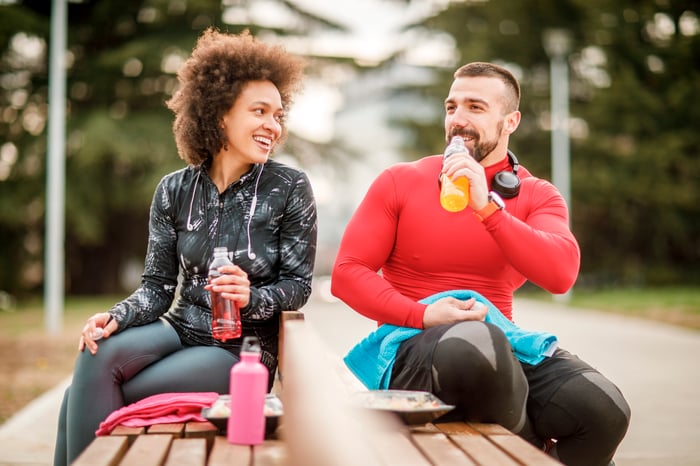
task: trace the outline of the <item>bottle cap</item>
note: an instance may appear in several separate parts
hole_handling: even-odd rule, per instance
[[[458,135],[454,135],[451,139],[444,152],[444,157],[446,158],[450,156],[455,153],[467,151],[463,137]]]

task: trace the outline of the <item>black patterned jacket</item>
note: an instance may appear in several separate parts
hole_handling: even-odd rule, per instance
[[[258,164],[220,194],[204,167],[189,166],[165,176],[158,184],[151,204],[148,245],[141,285],[129,297],[115,305],[110,311],[119,325],[119,330],[152,322],[162,316],[172,324],[185,345],[218,345],[238,355],[243,337],[255,334],[260,340],[263,348],[262,361],[273,373],[276,364],[279,317],[282,310],[298,309],[306,303],[311,293],[311,283],[315,259],[317,232],[317,212],[312,188],[306,174],[299,170],[269,159],[263,168]],[[247,272],[252,287],[249,305],[241,309],[243,333],[241,338],[225,342],[211,338],[210,294],[203,288],[207,282],[208,267],[215,246],[227,246],[233,253],[232,261]],[[252,219],[249,212],[257,185],[257,200]],[[250,260],[249,246],[255,257]]]

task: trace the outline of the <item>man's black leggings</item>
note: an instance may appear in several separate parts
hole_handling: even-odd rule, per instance
[[[228,393],[230,368],[238,359],[223,348],[203,346],[188,347],[183,346],[175,330],[162,320],[144,326],[132,327],[99,342],[98,352],[94,357],[86,350],[77,357],[71,386],[66,391],[60,410],[54,461],[54,466],[62,466],[72,463],[94,438],[100,423],[112,412],[124,406],[155,394],[174,392],[209,392]]]
[[[504,334],[498,327],[487,323],[470,321],[427,329],[400,345],[389,388],[431,391],[446,403],[456,405],[455,409],[441,420],[456,419],[498,423],[521,436],[538,447],[544,447],[545,439],[557,441],[550,454],[568,466],[608,466],[629,425],[630,409],[618,388],[592,367],[564,350],[558,349],[553,356],[534,366],[518,362]]]

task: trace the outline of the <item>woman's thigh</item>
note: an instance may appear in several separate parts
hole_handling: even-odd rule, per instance
[[[146,367],[183,347],[177,333],[169,324],[161,320],[143,326],[131,327],[113,335],[109,338],[99,341],[97,354],[93,355],[85,351],[77,357],[73,383],[82,383],[102,385],[107,384],[122,385]]]
[[[173,328],[162,322],[158,321],[147,325],[128,328],[105,339],[99,341],[97,354],[93,355],[87,351],[80,353],[77,358],[71,388],[67,390],[61,415],[61,422],[57,444],[58,454],[62,458],[56,463],[71,462],[88,445],[100,423],[113,411],[125,405],[122,389],[122,385],[146,367],[182,347],[179,337]]]
[[[233,354],[221,348],[212,346],[194,346],[180,349],[159,360],[145,368],[123,385],[122,389],[126,403],[131,403],[155,394],[171,392],[208,392],[229,393],[229,386],[230,368],[239,360]]]

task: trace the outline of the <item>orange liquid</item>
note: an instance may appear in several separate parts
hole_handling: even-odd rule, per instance
[[[441,206],[446,210],[450,212],[458,212],[464,210],[467,206],[469,202],[469,182],[468,178],[461,176],[454,180],[453,180],[443,175],[441,185],[440,200]]]

